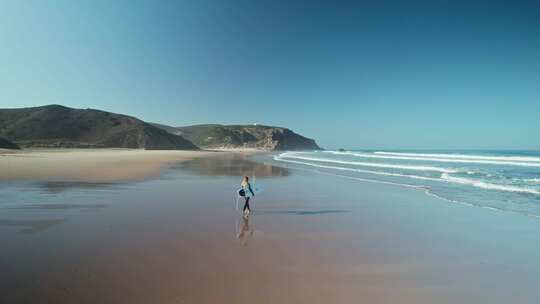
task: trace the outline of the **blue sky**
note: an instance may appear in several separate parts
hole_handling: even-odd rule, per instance
[[[491,148],[540,149],[540,5],[530,1],[420,1],[102,1],[0,1],[0,108],[34,106],[54,103],[79,108],[95,108],[132,115],[148,121],[177,125],[204,123],[260,123],[285,126],[313,138],[326,148]]]

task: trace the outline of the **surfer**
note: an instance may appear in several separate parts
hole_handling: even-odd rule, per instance
[[[249,203],[250,197],[255,195],[253,191],[249,182],[249,178],[248,176],[244,176],[243,181],[242,179],[241,186],[240,195],[245,197],[245,203],[243,209],[243,214],[248,215],[251,211]]]

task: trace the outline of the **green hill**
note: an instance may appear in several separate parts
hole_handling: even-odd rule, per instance
[[[23,147],[60,147],[71,148],[94,147],[126,148],[163,149],[183,149],[190,150],[198,148],[189,141],[180,136],[172,134],[136,118],[124,115],[91,109],[75,109],[57,105],[47,105],[49,106],[12,109],[0,109],[0,136]]]
[[[260,125],[225,125],[213,124],[197,125],[182,127],[173,127],[155,124],[153,124],[173,134],[180,135],[191,141],[200,148],[256,148],[266,150],[316,150],[321,149],[313,139],[309,139],[286,128]]]
[[[5,149],[20,149],[17,145],[3,138],[0,138],[0,148]]]

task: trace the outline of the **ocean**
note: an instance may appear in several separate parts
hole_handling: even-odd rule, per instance
[[[286,152],[273,156],[274,160],[286,166],[300,169],[315,170],[319,172],[362,181],[393,184],[421,189],[428,195],[435,196],[450,202],[491,209],[497,211],[516,213],[540,218],[540,151],[461,150],[433,151],[423,150],[419,151],[361,150],[343,151]]]

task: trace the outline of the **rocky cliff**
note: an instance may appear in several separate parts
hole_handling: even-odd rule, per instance
[[[173,134],[179,135],[191,141],[200,148],[254,148],[266,150],[316,150],[321,149],[313,139],[307,138],[294,132],[287,128],[259,125],[220,125],[216,124],[200,125],[181,127],[173,127],[155,124],[153,124]]]

